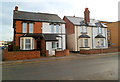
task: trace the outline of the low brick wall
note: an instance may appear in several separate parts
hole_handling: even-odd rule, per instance
[[[49,54],[49,50],[46,50],[46,55],[48,58]]]
[[[40,51],[12,51],[4,50],[4,60],[21,60],[26,59],[39,58],[40,56]]]
[[[61,56],[68,56],[69,54],[69,50],[65,49],[67,50],[59,51],[55,51],[55,55],[56,57]]]
[[[83,54],[92,54],[105,53],[117,52],[120,51],[120,49],[116,48],[110,48],[106,49],[97,49],[85,50],[80,50],[80,53]]]

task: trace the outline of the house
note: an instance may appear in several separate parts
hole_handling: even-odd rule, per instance
[[[41,55],[45,55],[47,50],[49,52],[49,56],[55,55],[55,51],[61,51],[66,49],[66,36],[65,25],[65,21],[64,21],[56,14],[40,13],[33,12],[21,11],[18,10],[18,6],[16,6],[14,11],[12,12],[14,13],[13,16],[13,20],[14,36],[14,44],[15,46],[19,46],[20,48],[20,50],[24,50],[25,52],[25,50],[29,51],[32,50],[36,50],[40,51]]]
[[[90,18],[90,12],[88,8],[85,8],[84,14],[84,18],[80,17],[70,16],[64,16],[63,20],[66,22],[66,26],[64,27],[66,27],[67,41],[67,48],[71,51],[79,51],[84,50],[99,49],[103,49],[108,48],[107,31],[107,26],[102,23],[100,23],[100,21],[93,19]]]
[[[120,21],[113,22],[109,22],[101,21],[101,22],[106,24],[108,27],[108,32],[107,30],[108,36],[108,43],[109,47],[113,47],[111,48],[115,47],[113,48],[117,47],[120,47],[120,43],[119,38],[120,33],[117,31],[119,31],[119,27],[118,29],[120,22]]]

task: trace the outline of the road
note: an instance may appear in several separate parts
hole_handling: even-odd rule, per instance
[[[57,61],[45,62],[27,63],[21,64],[7,65],[3,65],[2,70],[3,71],[2,74],[3,74],[2,77],[3,80],[118,80],[118,56],[116,55],[114,56],[103,57],[95,58],[82,59],[76,58],[78,59],[64,60]]]

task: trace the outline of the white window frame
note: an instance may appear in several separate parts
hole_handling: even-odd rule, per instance
[[[33,33],[34,31],[34,23],[29,23],[29,33]]]
[[[101,34],[102,34],[102,28],[100,27],[98,27],[98,33]]]
[[[59,48],[59,42],[52,42],[52,49],[56,49]],[[54,48],[53,46],[54,43]],[[57,45],[58,45],[58,46],[57,47]]]
[[[57,23],[56,28],[56,33],[59,33],[59,25]]]
[[[84,39],[84,47],[87,47],[88,47],[88,39]],[[86,45],[86,40],[87,42],[87,46]]]
[[[23,33],[27,33],[27,23],[22,23],[22,31]],[[25,24],[26,24],[26,25],[25,26]]]
[[[80,28],[80,32],[87,33],[87,26],[81,26]]]
[[[20,40],[20,49],[23,50],[33,50],[34,48],[34,38],[30,37],[21,37]],[[26,46],[26,39],[30,39],[30,47],[31,45],[30,49],[26,49],[25,44]]]

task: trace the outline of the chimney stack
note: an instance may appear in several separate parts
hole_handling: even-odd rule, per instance
[[[15,6],[15,11],[18,11],[18,6]]]
[[[88,8],[85,8],[84,14],[84,18],[85,22],[90,22],[90,12]]]

